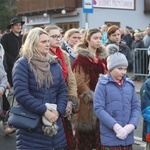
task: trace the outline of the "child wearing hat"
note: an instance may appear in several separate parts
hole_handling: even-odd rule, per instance
[[[107,65],[108,73],[105,75],[100,77],[98,83],[97,83],[94,95],[94,111],[96,115],[100,121],[100,133],[101,138],[102,148],[101,150],[132,150],[132,146],[134,143],[134,134],[133,132],[135,128],[136,130],[139,120],[141,111],[140,106],[139,100],[135,90],[135,87],[133,81],[127,78],[126,79],[126,75],[128,64],[128,62],[124,54],[120,53],[119,51],[119,47],[114,44],[109,44],[106,48],[106,49],[108,53],[107,61]]]

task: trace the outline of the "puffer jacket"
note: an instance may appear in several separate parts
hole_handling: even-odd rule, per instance
[[[124,77],[123,80],[123,86],[119,86],[114,80],[109,73],[108,74],[102,77],[100,77],[97,85],[95,90],[94,99],[94,111],[96,115],[99,119],[101,123],[100,124],[101,141],[103,146],[124,146],[131,145],[134,143],[134,139],[133,132],[130,133],[125,140],[120,140],[120,139],[116,137],[116,133],[114,132],[113,127],[116,123],[120,124],[123,128],[126,124],[132,124],[136,127],[137,127],[139,120],[141,111],[140,106],[140,104],[136,93],[134,84],[131,80]]]
[[[50,88],[47,88],[43,85],[40,89],[38,86],[33,73],[30,68],[30,64],[28,62],[26,58],[22,57],[15,63],[12,76],[13,76],[14,89],[14,93],[15,97],[19,104],[21,104],[32,112],[37,114],[42,117],[45,113],[46,111],[46,107],[44,103],[50,103],[57,104],[57,110],[59,111],[60,115],[57,121],[57,125],[59,126],[58,132],[55,136],[51,137],[46,136],[43,134],[42,127],[43,124],[42,121],[39,123],[38,128],[33,130],[30,132],[25,130],[19,129],[17,130],[16,135],[16,149],[21,150],[27,149],[34,150],[53,150],[53,148],[58,148],[66,146],[66,139],[63,127],[62,121],[62,117],[65,113],[65,111],[67,103],[67,89],[66,85],[62,76],[61,69],[58,63],[54,60],[50,62],[50,70],[52,75],[53,81],[51,84]]]
[[[145,115],[149,116],[149,111],[146,110],[150,110],[149,109],[148,107],[150,106],[150,91],[149,93],[150,89],[150,75],[148,78],[143,84],[140,89],[141,106],[142,114],[144,116]],[[142,139],[144,141],[146,141],[146,134],[148,133],[147,130],[148,125],[150,125],[150,122],[147,121],[145,117],[143,117],[143,126]],[[144,110],[145,110],[144,113],[143,110]]]

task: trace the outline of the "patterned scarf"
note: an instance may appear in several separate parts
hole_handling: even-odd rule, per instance
[[[72,48],[70,47],[66,41],[64,41],[64,44],[66,48],[67,53],[69,53],[69,55],[70,55],[74,58],[76,58],[76,54],[74,53]]]
[[[50,56],[48,55],[44,56],[40,56],[38,53],[34,53],[32,58],[29,63],[30,63],[31,70],[32,70],[35,76],[37,82],[40,88],[41,87],[42,87],[45,83],[46,87],[50,87],[50,85],[52,82],[52,76],[50,70]],[[29,58],[27,54],[26,55],[25,57],[29,60]]]

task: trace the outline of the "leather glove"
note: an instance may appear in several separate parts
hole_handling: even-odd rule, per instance
[[[122,140],[124,140],[127,136],[128,134],[126,130],[121,126],[117,123],[116,123],[113,128],[114,132],[115,130],[116,136],[117,137]]]
[[[127,132],[129,135],[135,128],[136,127],[132,124],[128,124],[124,126],[124,128]]]

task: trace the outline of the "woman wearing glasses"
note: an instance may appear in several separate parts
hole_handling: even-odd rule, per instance
[[[68,95],[68,101],[66,110],[66,114],[63,118],[63,122],[66,136],[69,149],[70,150],[74,150],[75,148],[75,143],[73,139],[73,135],[71,123],[71,117],[72,113],[76,113],[78,110],[79,102],[77,96],[77,88],[75,78],[71,68],[69,57],[68,53],[62,50],[59,46],[62,38],[59,28],[56,26],[49,26],[45,28],[45,31],[49,34],[50,38],[50,54],[54,55],[60,64],[62,68],[62,73],[65,81],[67,85]]]
[[[61,45],[61,48],[66,51],[69,55],[70,57],[70,61],[72,65],[73,60],[76,58],[76,54],[74,53],[73,48],[79,41],[81,37],[80,31],[78,29],[74,28],[67,30],[64,35],[64,40]]]

